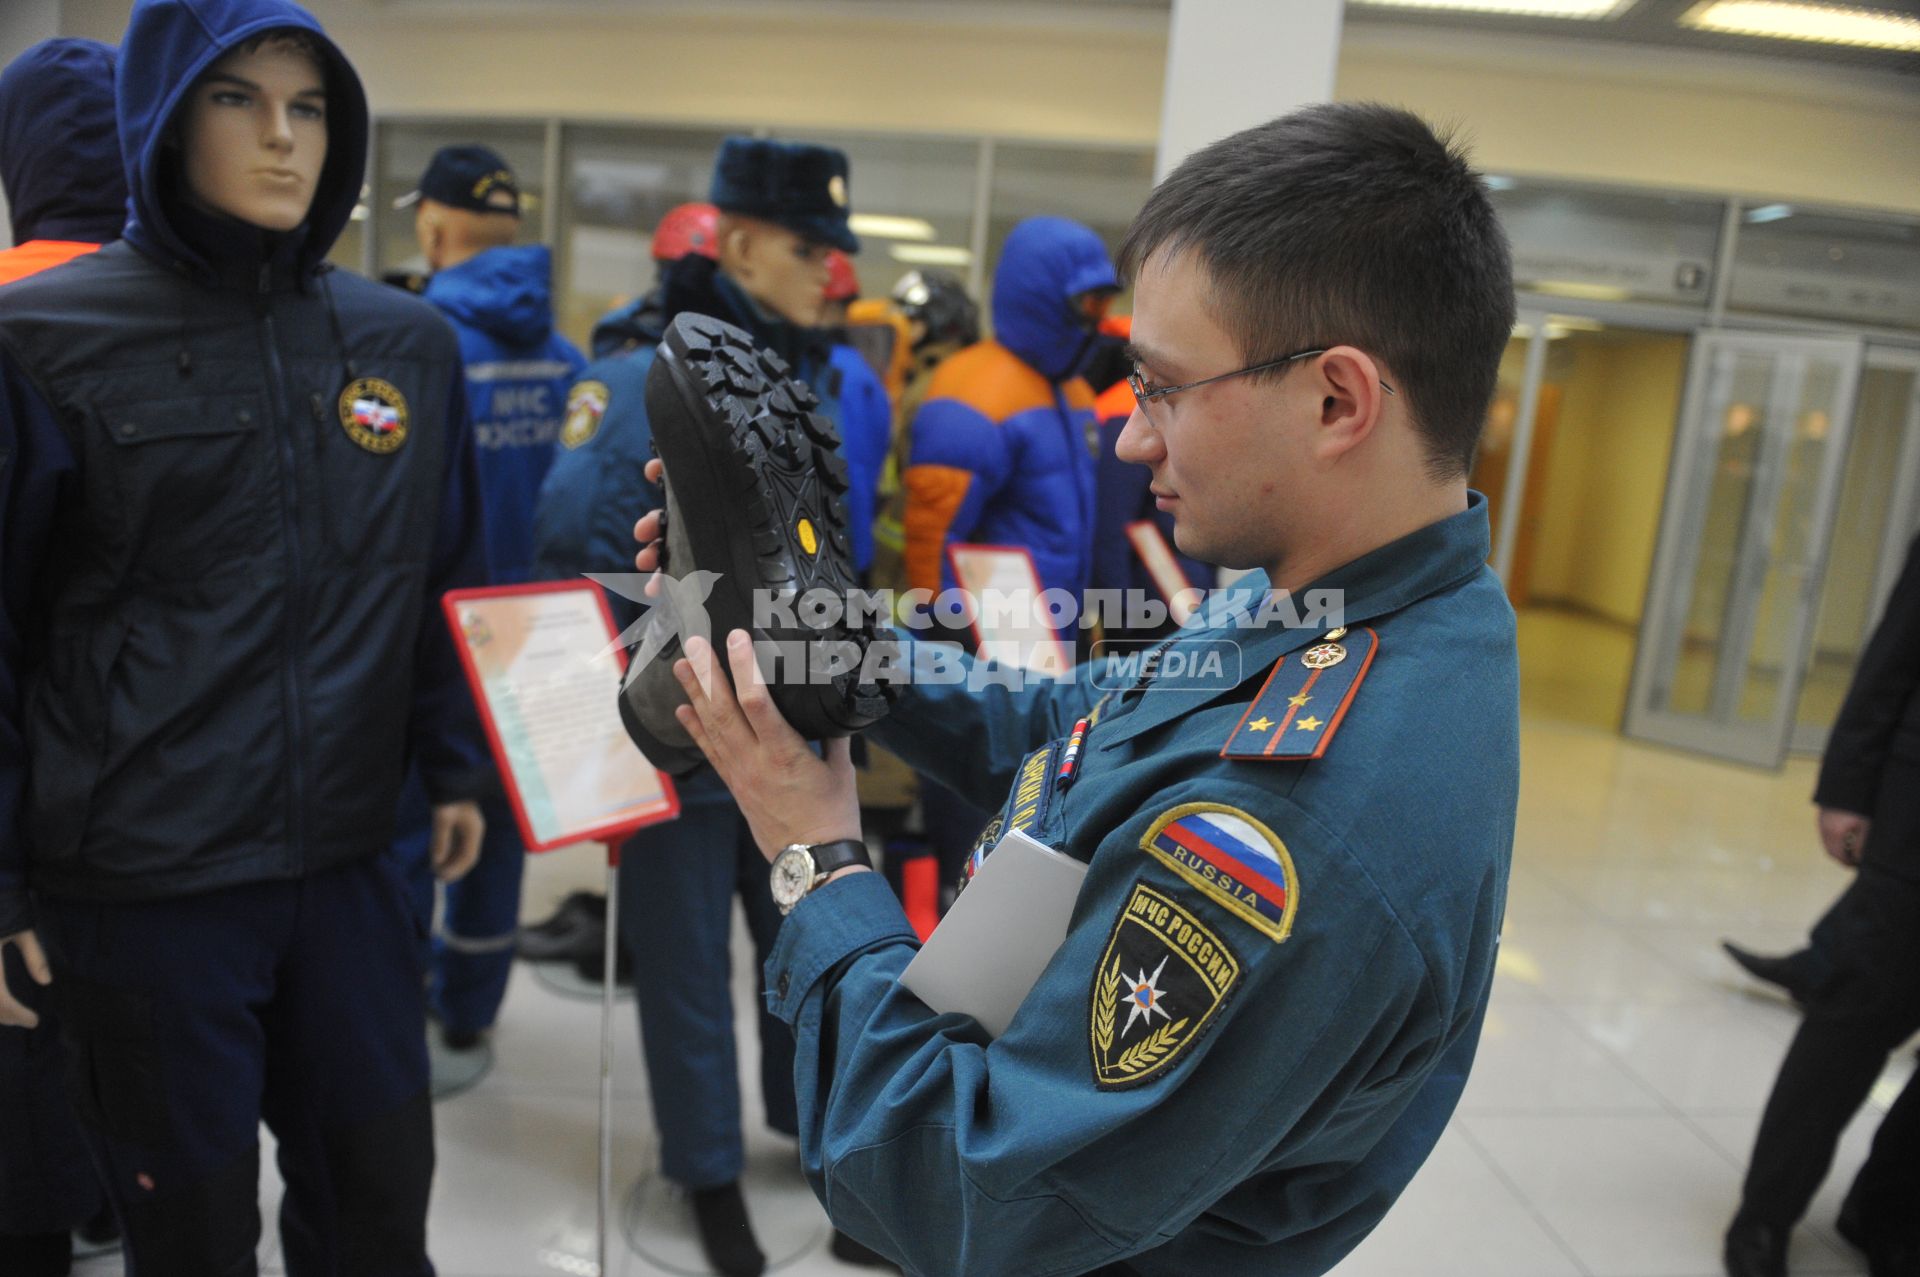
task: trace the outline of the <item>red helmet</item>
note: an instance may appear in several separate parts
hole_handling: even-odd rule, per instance
[[[823,295],[828,302],[849,301],[859,298],[860,286],[854,265],[850,257],[842,250],[834,249],[827,254],[826,261],[829,279]]]
[[[691,254],[717,260],[717,228],[719,211],[713,204],[689,203],[674,207],[661,220],[653,234],[651,252],[653,259],[660,262],[673,262]]]

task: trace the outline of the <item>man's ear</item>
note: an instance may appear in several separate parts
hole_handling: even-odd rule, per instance
[[[744,276],[752,274],[755,239],[752,228],[738,219],[722,219],[718,228],[718,259],[732,275]]]
[[[1385,395],[1381,382],[1379,366],[1369,354],[1352,346],[1334,346],[1316,359],[1313,365],[1316,391],[1320,397],[1317,445],[1329,459],[1338,459],[1366,440],[1376,428],[1383,411]]]

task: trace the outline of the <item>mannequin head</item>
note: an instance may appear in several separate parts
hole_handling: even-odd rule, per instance
[[[181,108],[177,133],[185,194],[198,207],[271,231],[291,231],[306,220],[328,153],[325,75],[320,53],[303,34],[269,34],[238,47],[215,63],[190,89]]]
[[[719,266],[757,303],[782,320],[798,325],[811,326],[820,323],[829,276],[827,258],[831,245],[770,221],[738,214],[723,213],[718,224]]]

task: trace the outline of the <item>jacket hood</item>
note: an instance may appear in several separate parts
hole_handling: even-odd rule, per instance
[[[35,45],[13,61],[0,76],[0,182],[6,193],[15,244],[38,239],[106,243],[118,238],[128,211],[115,114],[113,48],[95,41],[62,37]]]
[[[458,321],[485,332],[510,346],[530,346],[545,340],[552,331],[551,252],[545,244],[493,248],[434,275],[427,284],[424,297]]]
[[[1103,243],[1091,229],[1065,218],[1037,217],[1020,222],[1008,236],[995,272],[992,311],[996,340],[1053,382],[1071,378],[1092,347],[1088,333],[1068,301],[1080,292],[1117,287],[1117,275]]]
[[[119,56],[117,102],[120,142],[131,206],[124,237],[149,255],[210,276],[218,269],[182,230],[165,192],[163,142],[189,89],[221,56],[252,39],[274,31],[297,30],[313,38],[325,61],[329,137],[328,154],[308,216],[296,266],[303,275],[317,271],[350,218],[364,178],[369,128],[365,92],[355,71],[312,16],[290,0],[136,0]]]

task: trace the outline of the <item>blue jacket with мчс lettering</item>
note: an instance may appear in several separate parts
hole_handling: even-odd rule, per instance
[[[485,755],[464,674],[436,603],[442,591],[486,580],[480,499],[458,349],[447,323],[419,298],[327,267],[324,259],[359,198],[369,133],[365,95],[349,64],[306,11],[282,0],[138,0],[120,50],[116,105],[132,210],[121,242],[11,286],[0,300],[0,936],[32,924],[26,892],[96,900],[173,898],[241,883],[308,876],[385,849],[409,756],[436,802],[477,795]],[[319,50],[326,78],[329,150],[306,223],[281,236],[191,207],[179,195],[177,115],[195,80],[229,50],[274,29],[300,29]]]
[[[493,248],[433,275],[423,294],[451,320],[460,343],[486,509],[486,533],[493,578],[496,583],[519,583],[532,578],[534,509],[538,492],[554,456],[569,386],[587,362],[575,345],[554,330],[551,296],[552,251],[542,244]]]

